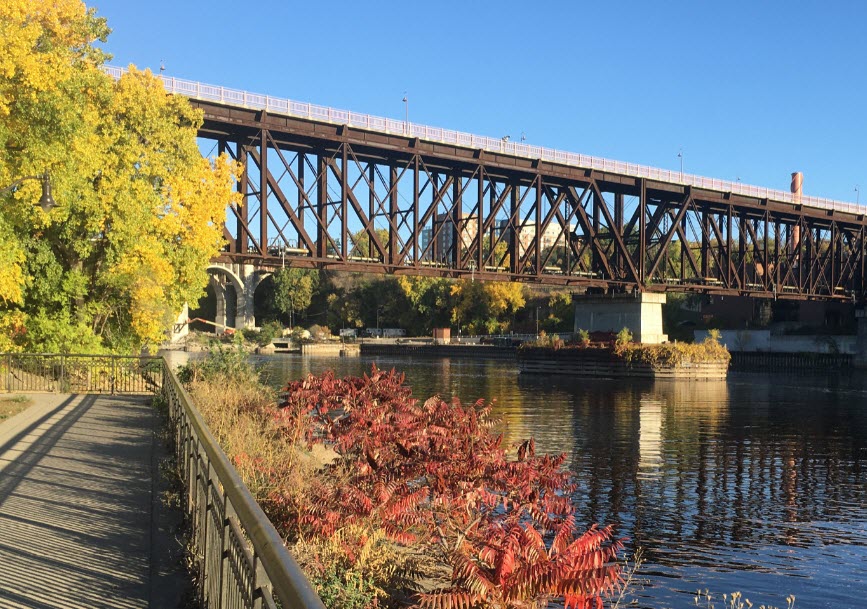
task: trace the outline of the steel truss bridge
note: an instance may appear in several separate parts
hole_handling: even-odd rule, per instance
[[[214,152],[227,153],[246,167],[238,186],[245,204],[228,211],[221,262],[271,268],[285,266],[368,272],[530,282],[617,291],[697,291],[715,294],[798,299],[865,300],[865,216],[863,206],[811,197],[488,138],[164,77],[168,92],[185,95],[205,113],[199,135]]]

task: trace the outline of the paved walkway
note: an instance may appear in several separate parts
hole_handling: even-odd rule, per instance
[[[178,522],[159,502],[161,484],[157,466],[164,448],[154,434],[158,419],[149,397],[123,396],[33,394],[34,406],[0,425],[0,608],[118,608],[177,607],[187,579],[179,574],[180,545],[173,534]]]

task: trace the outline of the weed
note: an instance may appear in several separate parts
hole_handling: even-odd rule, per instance
[[[751,609],[755,606],[749,599],[743,596],[741,592],[737,591],[730,594],[722,594],[722,604],[719,609]],[[694,598],[694,603],[696,607],[700,607],[704,609],[716,609],[717,607],[714,597],[708,589],[702,590],[698,589]],[[794,609],[796,597],[793,594],[786,597],[787,606],[786,609]],[[779,609],[777,606],[763,604],[758,606],[758,609]]]
[[[0,422],[1,422],[18,414],[31,406],[33,402],[28,397],[21,395],[16,395],[14,396],[0,398]]]

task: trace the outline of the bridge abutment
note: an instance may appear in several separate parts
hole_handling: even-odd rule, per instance
[[[662,318],[662,306],[666,301],[666,294],[644,292],[646,293],[628,294],[596,295],[578,297],[574,300],[575,312],[575,331],[582,329],[591,332],[618,332],[625,327],[631,331],[636,342],[651,344],[666,342],[669,338],[663,333]]]

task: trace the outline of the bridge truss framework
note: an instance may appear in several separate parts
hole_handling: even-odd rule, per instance
[[[272,267],[286,266],[539,283],[619,291],[698,291],[723,295],[863,301],[865,294],[865,218],[863,214],[714,190],[423,140],[205,101],[190,100],[204,110],[205,121],[199,135],[246,166],[239,187],[246,203],[229,211],[222,261]]]

